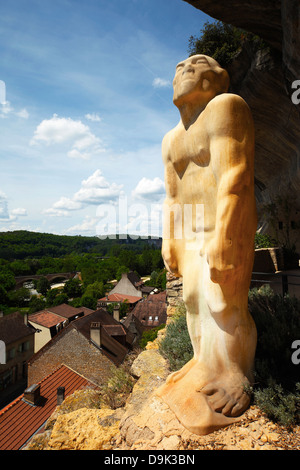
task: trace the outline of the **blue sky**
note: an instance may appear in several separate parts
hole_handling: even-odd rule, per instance
[[[213,20],[182,0],[10,0],[0,5],[0,231],[16,230],[20,229],[67,235],[96,235],[116,232],[160,235],[160,207],[164,198],[163,167],[161,159],[161,142],[164,134],[177,124],[180,115],[172,102],[172,80],[176,64],[187,57],[188,42],[190,35],[198,35],[205,21]]]

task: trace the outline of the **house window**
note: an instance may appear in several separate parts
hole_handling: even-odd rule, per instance
[[[14,358],[15,356],[16,350],[15,348],[11,348],[8,352],[7,355],[7,359],[10,360]]]
[[[157,316],[155,316],[155,321],[158,321],[159,319],[159,317]]]
[[[20,353],[25,352],[29,350],[29,341],[25,341],[27,342],[20,343],[18,347],[18,352]]]
[[[153,317],[151,316],[149,316],[149,321],[152,321],[153,319]]]
[[[4,390],[10,385],[13,383],[13,369],[10,369],[0,376],[0,391]]]
[[[283,230],[283,223],[284,222],[280,221],[279,220],[278,225],[279,230]]]

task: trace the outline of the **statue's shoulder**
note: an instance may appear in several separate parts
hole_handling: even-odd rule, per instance
[[[229,93],[222,93],[222,94],[215,96],[209,103],[208,102],[207,109],[211,110],[215,110],[215,108],[217,108],[220,113],[223,109],[226,113],[232,109],[249,110],[249,108],[247,104],[244,99],[240,96],[235,94]]]
[[[223,93],[220,95],[215,96],[208,104],[207,107],[216,107],[220,108],[222,107],[227,108],[230,106],[232,106],[244,108],[248,108],[248,106],[245,100],[240,96],[233,93]]]
[[[248,133],[253,131],[253,121],[250,109],[244,99],[238,95],[229,93],[222,93],[224,94],[218,95],[209,102],[205,110],[205,123],[208,134],[223,135],[225,129],[234,131],[238,128]]]

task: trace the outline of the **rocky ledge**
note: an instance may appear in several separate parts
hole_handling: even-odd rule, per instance
[[[133,390],[126,403],[125,407],[114,410],[107,408],[92,408],[95,404],[95,391],[89,390],[80,391],[69,397],[65,401],[55,412],[48,421],[45,431],[41,434],[36,435],[28,445],[26,450],[148,450],[274,450],[278,449],[293,450],[300,448],[300,426],[292,433],[268,420],[258,408],[252,407],[244,414],[239,423],[206,436],[198,436],[187,431],[180,423],[171,411],[159,398],[155,396],[154,391],[163,383],[170,372],[166,361],[159,353],[154,343],[151,348],[142,352],[133,363],[131,371],[136,380]],[[72,405],[76,404],[73,410]]]

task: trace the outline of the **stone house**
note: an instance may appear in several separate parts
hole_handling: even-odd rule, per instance
[[[27,361],[34,353],[34,343],[35,329],[27,323],[27,317],[18,312],[0,317],[0,341],[3,348],[0,363],[0,408],[20,390],[23,390],[27,382]]]
[[[139,297],[147,297],[150,293],[155,291],[155,287],[145,286],[143,281],[137,273],[132,271],[128,273],[123,273],[121,279],[116,285],[109,293],[111,295],[116,293],[121,294]]]
[[[76,308],[66,304],[62,304],[57,306],[48,308],[29,315],[28,319],[30,323],[36,330],[34,352],[36,353],[60,331],[64,328],[71,322],[93,311],[84,307]]]
[[[142,335],[144,331],[147,331],[162,325],[166,324],[167,320],[167,306],[166,291],[159,293],[150,295],[145,299],[138,303],[132,311],[128,314],[126,319],[124,320],[123,325],[127,328],[134,334],[138,336]]]
[[[105,310],[101,309],[96,311],[75,320],[57,334],[28,361],[28,386],[40,381],[45,375],[49,374],[62,363],[66,365],[95,383],[99,385],[103,384],[109,376],[112,365],[118,366],[123,362],[132,345],[133,338],[126,328],[117,321],[109,314]]]

